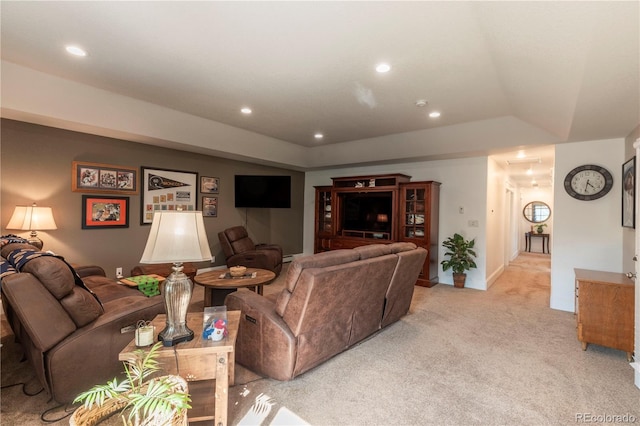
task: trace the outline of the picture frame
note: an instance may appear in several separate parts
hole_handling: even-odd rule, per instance
[[[88,195],[82,195],[82,229],[113,228],[129,228],[129,197],[98,196]]]
[[[216,177],[201,176],[200,181],[200,193],[203,194],[207,193],[214,194],[219,194],[219,189],[220,179]]]
[[[140,221],[141,225],[152,223],[154,212],[158,210],[181,210],[192,211],[197,210],[198,184],[198,173],[186,171],[167,169],[162,169],[142,166],[141,169],[142,191],[141,208],[141,216]]]
[[[214,197],[202,196],[202,209],[203,217],[217,217],[218,209],[218,197]]]
[[[72,192],[88,192],[96,194],[113,194],[134,195],[138,195],[138,170],[134,168],[122,166],[100,163],[73,161],[71,173]]]
[[[635,228],[635,217],[636,209],[635,204],[636,190],[635,179],[636,157],[634,156],[622,165],[622,227]]]

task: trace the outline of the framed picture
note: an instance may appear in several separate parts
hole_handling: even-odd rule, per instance
[[[212,197],[202,196],[202,207],[203,217],[217,217],[218,205],[218,197]]]
[[[635,156],[623,164],[622,169],[622,226],[624,227],[635,228],[635,165],[636,161]]]
[[[88,195],[82,195],[82,229],[109,228],[128,228],[129,224],[129,197],[111,197],[105,196],[101,197]]]
[[[153,220],[153,215],[156,210],[185,210],[190,211],[197,210],[197,195],[198,173],[185,171],[161,169],[146,167],[141,167],[142,185],[141,216],[141,224],[151,224]]]
[[[134,195],[138,194],[138,174],[137,169],[107,164],[72,161],[72,192],[79,192],[101,193],[122,194],[129,194]]]
[[[215,177],[208,177],[202,176],[200,180],[200,192],[204,194],[204,193],[208,193],[215,194],[219,193],[219,178]]]

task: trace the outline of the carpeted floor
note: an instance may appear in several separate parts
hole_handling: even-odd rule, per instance
[[[623,352],[592,345],[584,352],[576,338],[574,314],[549,309],[549,284],[550,256],[525,252],[515,260],[489,290],[458,289],[445,285],[426,288],[416,287],[410,314],[367,340],[292,381],[282,382],[261,378],[239,367],[236,377],[237,385],[229,389],[229,424],[283,425],[287,424],[344,425],[509,425],[571,424],[597,420],[615,420],[615,415],[640,422],[640,390],[633,385],[633,372]],[[18,387],[2,389],[2,424],[41,424],[40,413],[53,405],[44,394],[27,398]],[[28,367],[18,362],[19,352],[9,338],[4,337],[2,352],[2,386],[31,377]],[[279,292],[280,280],[264,289],[266,294]],[[197,309],[200,295],[195,292],[194,305]],[[66,420],[54,424],[67,424]]]

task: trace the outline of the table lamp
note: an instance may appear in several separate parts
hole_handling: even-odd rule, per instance
[[[32,245],[41,250],[43,246],[43,241],[37,235],[37,230],[55,230],[57,227],[52,214],[52,209],[49,207],[38,207],[35,202],[30,206],[16,206],[12,216],[7,224],[6,229],[28,230],[31,231],[30,236],[27,240]]]
[[[173,271],[164,282],[163,294],[166,314],[166,328],[160,332],[158,338],[163,342],[163,346],[173,346],[179,343],[192,340],[195,333],[187,327],[186,320],[187,312],[192,293],[192,283],[183,271],[183,262],[191,262],[210,261],[211,254],[201,211],[161,211],[154,214],[148,239],[140,262],[153,264],[160,263],[173,263]]]

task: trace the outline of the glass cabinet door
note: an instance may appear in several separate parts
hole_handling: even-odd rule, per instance
[[[424,238],[425,234],[425,188],[405,188],[404,197],[404,215],[402,227],[402,234],[404,238]]]
[[[318,227],[317,231],[320,233],[330,233],[332,230],[332,213],[331,190],[318,190],[318,200],[317,205],[318,211],[316,212],[318,219]]]

